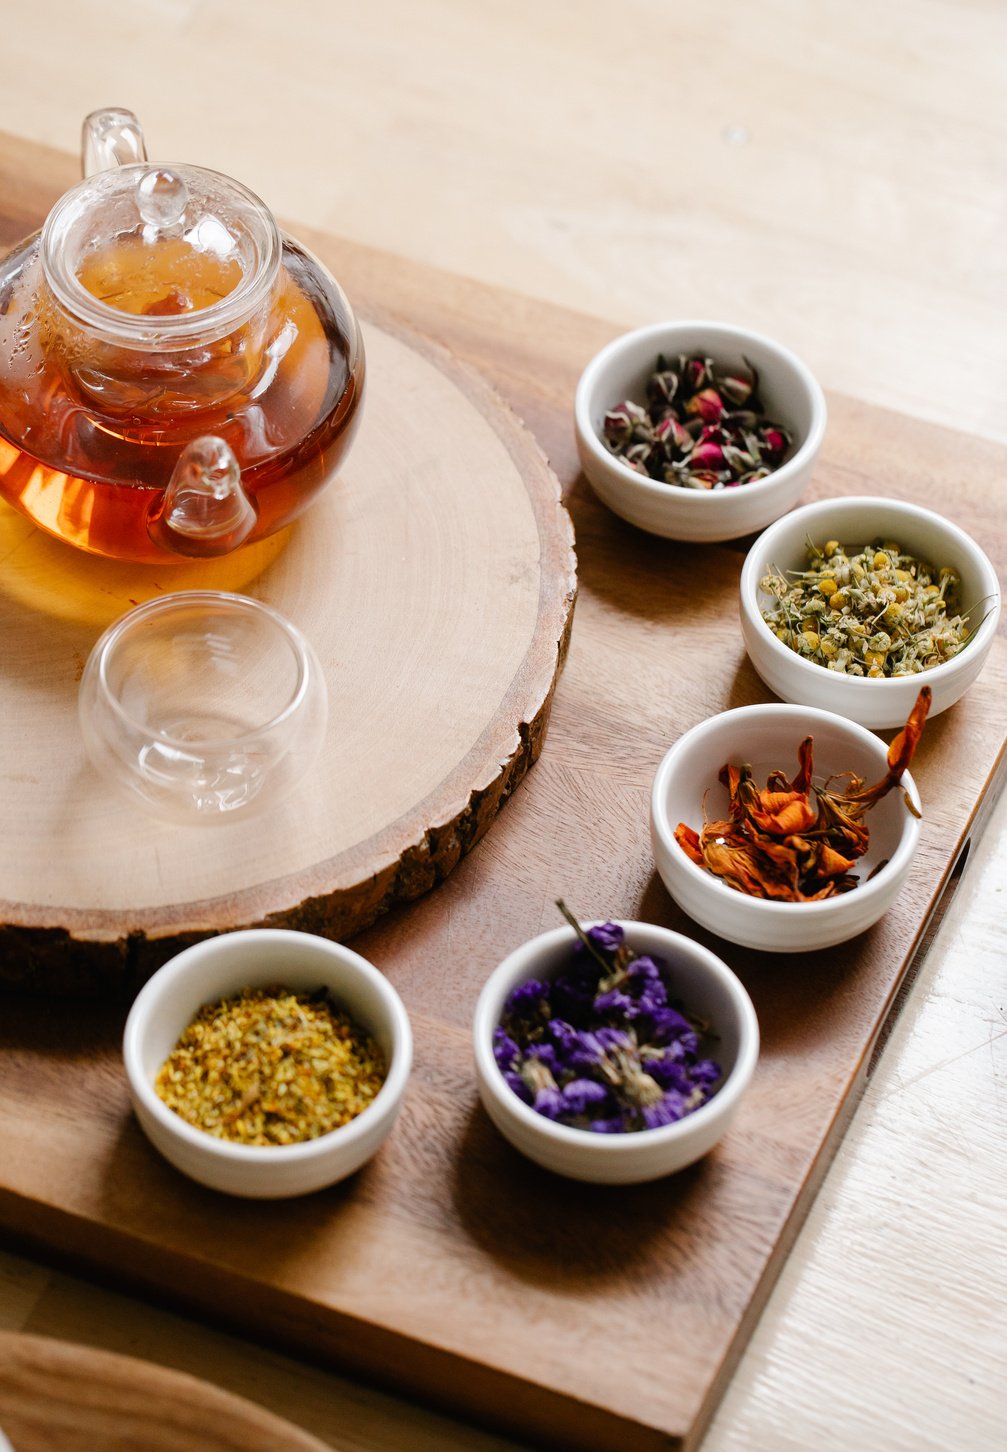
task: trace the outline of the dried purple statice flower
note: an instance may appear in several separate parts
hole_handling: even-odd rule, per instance
[[[511,1090],[539,1113],[554,1121],[599,1133],[632,1132],[673,1123],[708,1100],[722,1074],[718,1063],[701,1055],[698,1026],[669,1000],[665,963],[651,956],[634,954],[620,925],[608,922],[583,930],[561,902],[558,906],[579,934],[568,966],[551,981],[531,980],[518,986],[509,994],[493,1043],[495,1060]]]

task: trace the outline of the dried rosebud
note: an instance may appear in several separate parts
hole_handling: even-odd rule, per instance
[[[759,457],[754,457],[747,451],[734,445],[726,445],[723,450],[723,457],[726,464],[736,477],[756,469],[760,462]]]
[[[648,443],[641,442],[630,446],[622,456],[622,461],[637,472],[645,473],[649,472],[649,466],[653,451],[652,446]]]
[[[780,428],[773,426],[767,426],[762,431],[762,443],[763,453],[773,459],[781,457],[787,448],[789,440],[787,436]]]
[[[645,409],[628,401],[616,405],[605,414],[603,428],[606,439],[614,443],[621,443],[630,439],[639,428],[643,427],[649,429],[649,420]]]
[[[735,407],[743,407],[750,399],[754,390],[755,382],[754,376],[747,376],[735,373],[719,375],[717,379],[717,384],[721,393],[728,402]]]
[[[719,489],[757,480],[781,464],[792,442],[786,429],[764,417],[758,397],[758,373],[748,360],[724,369],[722,378],[713,361],[701,354],[681,354],[672,361],[659,354],[656,369],[646,381],[647,407],[628,401],[616,405],[605,417],[602,435],[610,450],[635,472],[680,487]]]
[[[723,468],[729,451],[713,441],[701,441],[693,448],[689,461],[691,471],[716,471]]]
[[[724,411],[724,405],[719,393],[714,388],[706,388],[697,393],[686,402],[685,407],[686,413],[693,417],[699,416],[705,423],[715,423],[719,421]]]
[[[710,360],[701,358],[688,358],[683,354],[680,359],[680,371],[682,375],[683,386],[688,393],[694,394],[701,390],[712,379],[712,370]]]
[[[654,427],[653,434],[655,443],[662,446],[670,451],[685,452],[691,445],[691,438],[679,421],[673,415],[669,415]]]
[[[647,396],[650,402],[659,406],[670,405],[678,390],[680,376],[670,369],[662,369],[654,374],[648,379],[647,388]]]

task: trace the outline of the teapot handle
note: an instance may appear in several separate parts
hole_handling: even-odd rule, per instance
[[[81,153],[83,177],[88,177],[98,172],[137,162],[146,162],[148,158],[142,128],[136,114],[124,108],[108,108],[90,113],[83,122]]]

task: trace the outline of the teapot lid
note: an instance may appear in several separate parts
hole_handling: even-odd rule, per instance
[[[200,340],[222,337],[247,320],[270,292],[280,264],[281,242],[275,221],[263,202],[244,185],[213,171],[189,165],[155,166],[147,163],[141,130],[130,112],[103,112],[85,121],[85,163],[105,167],[87,176],[56,203],[43,226],[40,245],[45,278],[60,307],[79,325],[125,347],[167,349],[188,347]],[[111,116],[129,118],[128,145],[88,146],[89,128]]]

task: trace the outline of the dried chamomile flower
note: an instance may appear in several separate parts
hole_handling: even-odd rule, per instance
[[[852,553],[832,539],[820,548],[809,540],[807,547],[807,569],[783,572],[772,566],[760,582],[760,589],[775,600],[761,615],[780,641],[806,659],[838,673],[873,678],[897,677],[922,672],[954,657],[968,642],[975,628],[960,601],[961,583],[957,572],[947,565],[939,568],[906,552],[896,541],[878,540]]]

